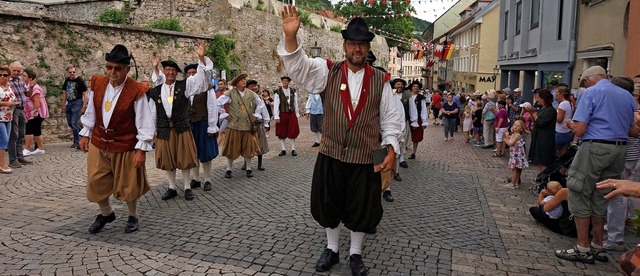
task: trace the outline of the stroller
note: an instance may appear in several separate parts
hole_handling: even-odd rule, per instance
[[[567,175],[568,170],[577,152],[577,146],[570,146],[564,155],[555,159],[554,162],[543,171],[537,175],[534,185],[531,186],[531,191],[534,195],[538,196],[541,190],[546,188],[546,184],[551,181],[557,181],[561,183],[562,187],[566,187]]]

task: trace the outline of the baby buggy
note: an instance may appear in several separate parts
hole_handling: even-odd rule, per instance
[[[550,166],[549,166],[543,171],[537,175],[534,185],[531,186],[531,190],[534,195],[539,195],[540,191],[546,188],[546,184],[550,181],[557,181],[561,183],[562,187],[566,187],[567,176],[568,170],[574,158],[577,151],[577,146],[570,146],[564,155],[560,157],[555,159]]]

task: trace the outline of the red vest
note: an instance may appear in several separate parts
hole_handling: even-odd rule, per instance
[[[137,129],[135,123],[136,116],[134,106],[135,100],[143,96],[148,89],[145,85],[139,83],[131,78],[127,78],[125,85],[114,108],[112,116],[107,127],[103,126],[102,108],[102,104],[109,81],[109,77],[96,75],[91,78],[91,88],[94,93],[92,100],[95,108],[96,118],[95,124],[92,133],[91,143],[102,151],[113,152],[126,152],[134,150],[138,140],[136,137],[137,133]]]

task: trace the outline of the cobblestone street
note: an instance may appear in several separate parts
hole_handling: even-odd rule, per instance
[[[69,148],[70,143],[46,145],[46,155],[31,157],[35,164],[16,169],[12,175],[1,175],[0,228],[0,275],[314,275],[351,275],[348,264],[349,234],[344,227],[341,233],[340,262],[330,273],[315,273],[314,265],[325,246],[325,232],[312,218],[309,209],[310,181],[316,154],[307,120],[301,118],[301,133],[297,148],[299,155],[278,157],[279,145],[272,129],[270,140],[271,151],[265,155],[265,171],[254,170],[255,178],[245,178],[239,159],[234,165],[233,179],[223,179],[226,161],[221,155],[214,162],[213,191],[207,192],[195,188],[195,200],[186,202],[180,189],[178,198],[164,201],[160,198],[168,186],[165,174],[156,168],[152,154],[147,154],[147,170],[152,190],[140,199],[140,231],[130,234],[124,234],[127,209],[124,203],[113,201],[117,219],[98,234],[89,234],[87,230],[98,212],[97,206],[85,199],[86,154]],[[619,275],[616,261],[592,265],[576,264],[556,259],[552,250],[568,248],[576,241],[548,231],[534,221],[527,210],[536,200],[528,188],[538,168],[525,169],[522,188],[515,190],[502,188],[503,180],[511,174],[506,167],[507,159],[491,157],[491,150],[466,145],[460,132],[453,141],[443,141],[442,127],[429,126],[415,160],[408,160],[409,169],[399,169],[403,180],[392,184],[395,203],[383,202],[384,216],[376,235],[367,235],[362,256],[372,275]]]

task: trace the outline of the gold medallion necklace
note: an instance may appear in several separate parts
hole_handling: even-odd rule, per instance
[[[106,101],[105,106],[105,110],[106,112],[110,111],[110,110],[112,106],[112,101],[119,95],[122,90],[122,89],[116,93],[111,99]]]

